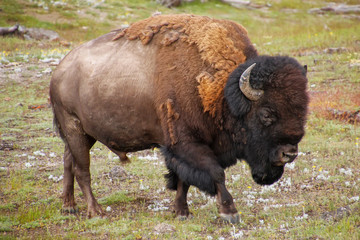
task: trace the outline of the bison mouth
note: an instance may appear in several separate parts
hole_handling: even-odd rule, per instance
[[[252,171],[252,176],[254,180],[257,184],[264,185],[270,185],[279,180],[281,177],[284,171],[284,167],[282,166],[272,166],[271,168],[266,171],[262,172],[258,171]]]

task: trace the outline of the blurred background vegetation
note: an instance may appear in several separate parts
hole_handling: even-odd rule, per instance
[[[360,107],[360,17],[358,0],[275,0],[231,1],[243,3],[231,6],[230,1],[210,0],[181,1],[180,5],[167,8],[167,1],[141,0],[0,0],[0,27],[9,27],[19,24],[27,28],[41,28],[57,32],[61,38],[55,41],[25,39],[13,36],[0,37],[0,239],[70,239],[77,238],[90,239],[233,239],[238,238],[261,239],[360,239],[360,174],[359,123],[356,119]],[[169,14],[189,13],[236,21],[244,26],[260,54],[293,56],[308,67],[309,91],[311,102],[305,137],[300,144],[301,153],[293,165],[287,168],[281,181],[269,188],[258,186],[252,180],[247,167],[243,162],[227,170],[227,183],[241,213],[241,223],[235,226],[218,222],[215,202],[192,187],[189,198],[194,218],[183,222],[175,220],[170,210],[154,211],[170,206],[175,193],[165,190],[163,175],[166,171],[161,161],[143,160],[143,155],[161,155],[156,151],[132,154],[132,164],[125,166],[129,178],[122,182],[111,182],[108,177],[109,171],[120,164],[103,145],[97,143],[92,150],[92,164],[91,168],[94,193],[104,208],[111,207],[107,219],[85,219],[86,208],[80,189],[76,186],[76,198],[80,208],[80,217],[61,215],[62,167],[63,144],[52,129],[52,113],[48,105],[48,87],[52,71],[64,55],[78,45],[112,30],[128,26],[134,22],[156,13]],[[158,232],[158,225],[168,223],[168,230]]]

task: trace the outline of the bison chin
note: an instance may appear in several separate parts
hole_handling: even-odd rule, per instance
[[[284,171],[284,166],[272,166],[265,170],[266,171],[262,170],[262,171],[258,169],[252,169],[252,176],[254,180],[257,184],[264,185],[270,185],[279,180],[281,177]]]

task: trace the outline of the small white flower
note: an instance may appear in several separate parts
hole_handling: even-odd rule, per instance
[[[352,171],[349,167],[348,169],[341,168],[340,167],[339,172],[344,174],[350,176],[352,175]]]
[[[232,180],[234,181],[238,181],[240,179],[241,175],[239,174],[235,175],[231,175]]]
[[[295,168],[295,162],[293,162],[284,166],[288,167],[287,168],[291,169],[291,170]]]
[[[29,168],[33,166],[31,163],[27,162],[25,164],[26,169],[27,168]]]
[[[354,202],[355,202],[359,201],[360,197],[359,196],[355,196],[351,198],[349,198],[349,201]]]
[[[111,210],[112,210],[110,206],[107,206],[106,211],[107,212],[111,212]]]
[[[33,152],[34,155],[39,156],[45,156],[45,153],[41,150],[39,151],[37,151]]]

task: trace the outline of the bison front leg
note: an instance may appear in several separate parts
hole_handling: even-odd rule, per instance
[[[183,220],[187,219],[190,214],[190,213],[187,202],[187,193],[190,186],[186,184],[180,180],[178,180],[176,197],[175,198],[175,211],[176,215],[179,220]]]
[[[166,165],[170,171],[168,175],[166,175],[168,182],[168,188],[175,190],[177,190],[177,194],[175,204],[179,205],[178,209],[186,212],[187,207],[186,200],[186,191],[180,187],[184,187],[183,183],[196,186],[201,190],[206,192],[213,196],[217,195],[220,205],[220,217],[224,220],[233,223],[239,222],[239,216],[234,204],[232,197],[225,187],[225,175],[224,170],[218,163],[215,155],[208,146],[196,143],[179,143],[169,148],[164,150]]]
[[[233,224],[238,223],[239,223],[240,219],[240,216],[234,204],[233,199],[231,195],[227,190],[224,183],[216,183],[217,195],[217,199],[219,206],[220,217],[225,221]]]

